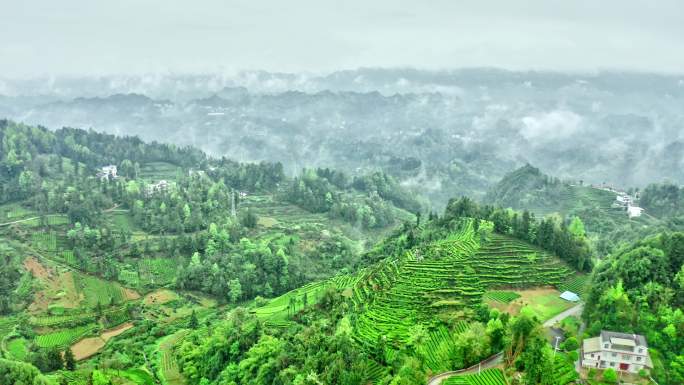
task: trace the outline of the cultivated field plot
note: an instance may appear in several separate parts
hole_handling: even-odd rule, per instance
[[[484,298],[498,302],[505,303],[509,303],[514,300],[521,297],[518,293],[510,291],[489,291],[484,294]]]
[[[37,249],[40,250],[52,252],[57,251],[57,234],[54,232],[35,232],[31,234],[31,245]]]
[[[109,340],[133,328],[133,324],[129,323],[125,323],[113,329],[105,330],[99,335],[94,337],[84,338],[75,343],[71,347],[76,360],[82,360],[90,357],[98,353],[106,344]]]
[[[92,324],[90,325],[81,326],[60,330],[50,333],[36,336],[35,341],[38,346],[42,348],[53,348],[51,347],[65,348],[69,346],[86,335],[91,333],[98,328],[97,325]]]
[[[65,324],[84,323],[88,322],[93,324],[95,321],[95,314],[80,311],[72,314],[58,315],[50,315],[34,317],[30,319],[31,324],[38,327],[54,327]]]
[[[138,267],[139,279],[141,283],[148,283],[151,285],[166,285],[171,283],[175,280],[178,263],[174,258],[145,258],[138,261]]]
[[[13,204],[0,205],[0,223],[9,222],[19,220],[37,215],[37,213],[31,210],[24,207],[17,203],[11,203]]]
[[[123,302],[125,298],[125,295],[121,286],[117,284],[94,277],[82,274],[75,274],[74,279],[78,293],[84,298],[84,305],[91,308],[95,308],[98,304],[101,306],[108,306],[111,304],[119,304]]]
[[[179,330],[179,331],[160,340],[156,357],[158,361],[159,375],[165,385],[183,385],[187,383],[180,371],[178,364],[174,356],[173,351],[174,347],[181,342],[184,337],[188,334],[189,330]]]
[[[29,227],[29,228],[45,226],[57,226],[69,224],[67,216],[59,214],[53,214],[49,215],[46,215],[43,219],[39,218],[31,218],[18,223],[23,227]]]
[[[560,292],[553,288],[549,287],[543,287],[516,291],[521,297],[502,307],[494,306],[513,315],[517,315],[523,307],[527,307],[540,321],[545,321],[570,308],[576,305],[575,303],[569,302],[560,298]]]
[[[269,326],[281,327],[289,325],[289,318],[304,307],[310,305],[315,304],[320,298],[328,287],[335,284],[330,280],[326,280],[312,283],[291,291],[269,301],[267,305],[257,308],[253,311],[257,316],[265,321]]]
[[[502,371],[496,368],[494,369],[488,369],[484,370],[479,374],[471,374],[451,377],[442,382],[443,385],[507,385],[508,383]]]
[[[570,277],[558,286],[558,290],[562,292],[567,291],[573,292],[577,294],[584,299],[589,289],[589,275],[577,275]]]
[[[170,180],[175,180],[179,167],[175,165],[165,162],[151,162],[145,164],[141,166],[139,177],[148,181],[157,181],[161,179]]]
[[[554,380],[556,385],[566,385],[572,383],[579,378],[578,374],[575,370],[574,362],[571,361],[565,353],[558,352],[555,357],[554,364]]]
[[[558,285],[574,272],[557,258],[525,242],[506,236],[498,234],[491,234],[490,238],[471,258],[472,266],[476,271],[482,283],[491,288],[501,287],[510,288],[515,287],[519,288],[552,285]]]

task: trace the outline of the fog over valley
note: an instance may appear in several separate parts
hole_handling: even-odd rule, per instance
[[[230,76],[210,75],[165,75],[5,80],[0,88],[0,114],[16,120],[56,128],[64,126],[95,129],[120,135],[137,135],[144,139],[197,146],[211,154],[243,161],[281,161],[290,175],[298,174],[303,167],[335,167],[353,174],[379,168],[397,177],[404,185],[429,198],[436,207],[441,207],[449,197],[461,194],[480,196],[506,173],[528,162],[557,177],[594,183],[608,183],[623,187],[642,187],[649,183],[666,181],[684,182],[684,129],[684,78],[680,76],[616,72],[579,73],[517,72],[493,69],[470,69],[447,71],[431,71],[404,69],[359,69],[322,75],[245,72]]]

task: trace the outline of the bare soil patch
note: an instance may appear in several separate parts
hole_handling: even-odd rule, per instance
[[[140,298],[140,294],[134,290],[129,288],[122,288],[123,293],[126,300],[136,300]]]
[[[76,360],[82,360],[91,357],[101,350],[106,344],[106,342],[132,328],[133,324],[129,322],[121,325],[115,328],[104,331],[100,336],[85,338],[74,344],[71,348],[74,354]]]
[[[48,279],[52,276],[52,273],[35,258],[31,256],[24,259],[24,266],[35,278],[43,280]]]
[[[166,289],[160,289],[145,296],[143,303],[146,305],[157,305],[166,303],[174,300],[178,298],[178,295],[174,292],[170,290]]]

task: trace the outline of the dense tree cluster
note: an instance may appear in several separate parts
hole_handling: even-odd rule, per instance
[[[602,329],[643,334],[649,343],[649,350],[654,364],[653,377],[661,384],[680,384],[684,382],[684,296],[684,233],[664,233],[626,246],[617,251],[597,267],[593,273],[592,286],[584,314],[589,326],[588,332],[594,336]]]
[[[285,199],[313,212],[327,213],[332,218],[337,218],[364,228],[380,228],[385,227],[395,221],[394,209],[389,201],[400,207],[408,206],[419,211],[420,206],[409,194],[404,191],[390,178],[381,173],[374,174],[367,177],[355,178],[352,184],[344,173],[323,169],[310,170],[305,169],[300,177],[294,178],[289,189],[284,195]]]
[[[58,385],[54,381],[42,375],[40,371],[34,366],[27,363],[8,360],[0,358],[0,384],[11,384],[34,385]]]
[[[668,183],[662,184],[653,184],[646,187],[641,194],[639,202],[640,206],[644,208],[649,214],[659,217],[674,217],[684,215],[684,189],[676,185]]]
[[[231,242],[229,231],[211,223],[208,233],[195,241],[195,248],[188,262],[179,267],[176,284],[180,289],[198,290],[217,296],[231,302],[236,302],[257,296],[272,297],[293,289],[316,278],[324,277],[328,271],[349,271],[356,261],[352,248],[344,239],[334,236],[321,240],[316,249],[303,252],[292,237],[277,241],[252,241],[244,237],[237,242]]]

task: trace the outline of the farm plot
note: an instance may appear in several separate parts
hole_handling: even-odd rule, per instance
[[[84,312],[86,313],[80,312],[78,314],[56,315],[51,315],[45,316],[35,317],[31,319],[31,324],[38,327],[53,327],[68,324],[91,323],[95,323],[95,315],[90,313]]]
[[[579,378],[579,376],[575,369],[574,363],[568,358],[567,354],[562,353],[558,353],[555,357],[554,366],[554,374],[555,384],[560,385],[564,385],[572,383]]]
[[[253,311],[258,317],[265,321],[268,325],[277,327],[282,326],[286,326],[289,322],[289,318],[304,307],[315,303],[321,298],[327,287],[335,284],[330,280],[326,280],[312,283],[284,294],[271,300],[264,306],[257,308]]]
[[[520,297],[518,293],[510,291],[489,291],[484,294],[484,298],[494,301],[502,303],[509,303],[514,300]]]
[[[494,369],[488,369],[484,370],[479,374],[471,374],[451,377],[442,382],[443,385],[507,385],[508,383],[502,371],[496,368]]]
[[[175,259],[167,258],[146,258],[140,260],[138,263],[139,281],[142,282],[148,283],[153,286],[166,285],[174,281],[176,276],[176,271],[178,264]]]
[[[585,275],[578,275],[574,276],[571,276],[558,286],[558,290],[562,292],[566,291],[570,291],[578,294],[581,298],[585,297],[588,291],[589,280],[589,276]]]
[[[117,284],[94,277],[82,274],[74,274],[74,280],[76,285],[76,289],[84,299],[85,305],[91,308],[95,308],[98,304],[101,306],[107,306],[111,304],[119,304],[123,302],[125,297],[122,287]]]
[[[491,288],[502,287],[510,288],[515,287],[521,288],[538,286],[557,285],[564,281],[572,274],[572,270],[557,258],[529,244],[507,236],[498,234],[491,234],[490,239],[471,258],[472,265],[483,284]]]
[[[153,181],[163,179],[167,180],[171,180],[175,179],[178,171],[179,167],[170,163],[164,162],[151,162],[143,165],[140,170],[139,177],[148,181]]]
[[[36,336],[35,341],[38,346],[42,348],[51,348],[53,347],[64,348],[72,344],[79,339],[97,329],[97,325],[86,325],[57,331],[50,333]]]
[[[0,223],[4,222],[8,222],[18,220],[36,215],[35,212],[15,203],[16,204],[12,204],[4,205],[0,206]]]
[[[186,383],[184,378],[180,371],[178,364],[173,354],[173,348],[188,334],[189,330],[181,330],[160,340],[157,356],[159,372],[163,384],[168,385],[183,385]]]
[[[403,343],[407,341],[410,329],[418,324],[429,325],[442,314],[449,317],[467,319],[474,306],[481,303],[483,288],[473,270],[467,266],[467,256],[475,252],[478,246],[471,222],[464,223],[461,229],[446,239],[435,243],[420,252],[420,256],[429,256],[423,259],[411,254],[392,260],[386,260],[364,273],[353,290],[352,300],[359,313],[355,324],[353,337],[364,346],[371,348],[380,337],[387,338],[389,343]]]
[[[103,331],[101,335],[82,339],[71,346],[73,352],[76,360],[81,360],[92,356],[104,347],[109,340],[125,332],[134,326],[130,323],[126,323],[112,329]]]
[[[40,250],[49,251],[53,252],[57,250],[57,235],[53,232],[34,232],[31,236],[31,244],[36,248]]]

